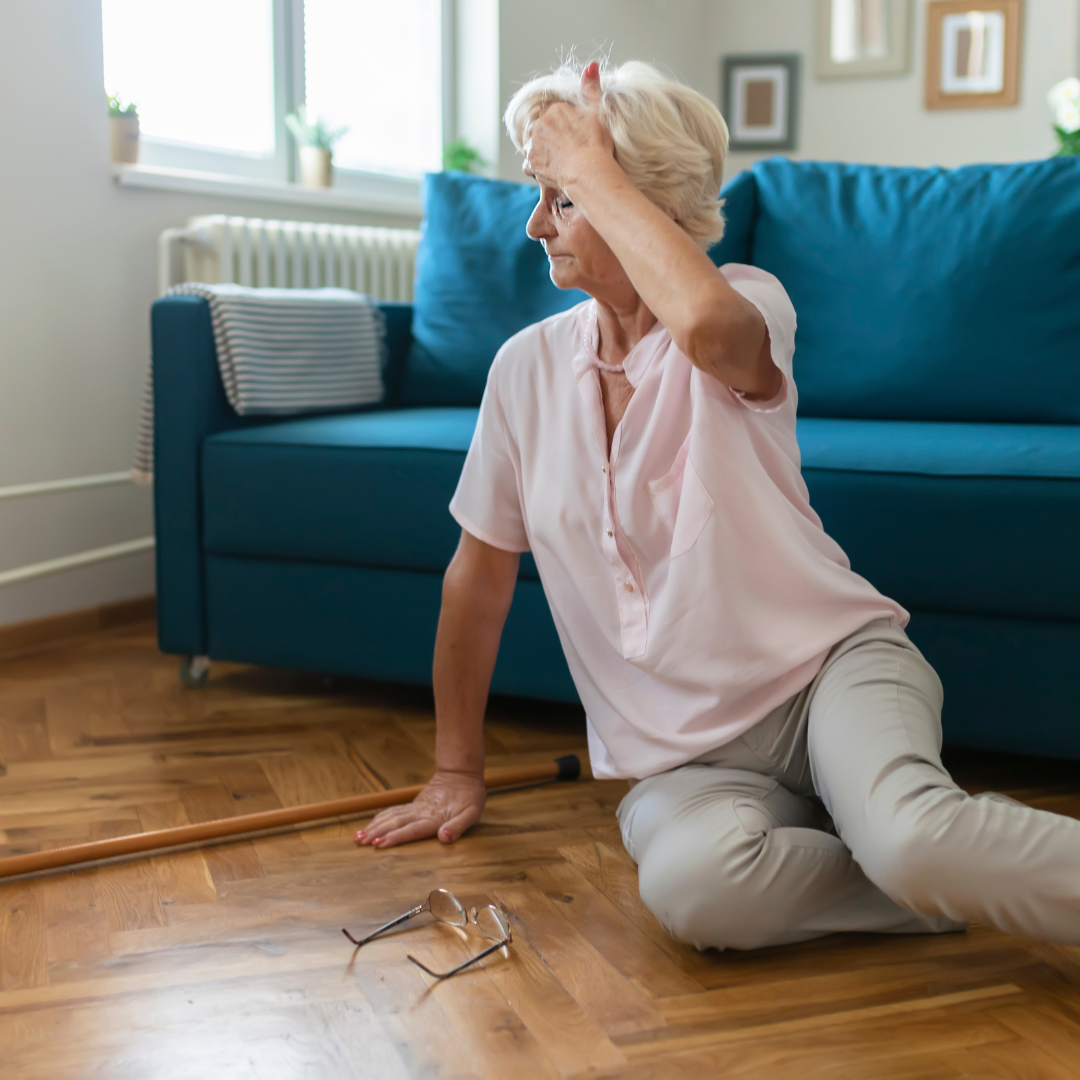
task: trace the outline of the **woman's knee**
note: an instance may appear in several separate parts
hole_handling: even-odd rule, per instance
[[[928,792],[920,802],[899,811],[868,832],[865,840],[853,847],[853,855],[871,881],[895,902],[917,913],[927,915],[938,914],[942,885],[954,871],[958,853],[951,842],[952,825],[966,798],[963,792],[944,789],[939,792]]]
[[[765,836],[747,837],[719,852],[714,842],[702,844],[700,835],[682,838],[665,829],[639,864],[639,888],[642,901],[674,939],[702,948],[749,950],[776,944],[786,930],[771,916],[754,869]]]

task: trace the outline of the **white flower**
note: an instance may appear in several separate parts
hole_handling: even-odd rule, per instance
[[[1056,109],[1056,117],[1057,125],[1068,134],[1080,130],[1080,105],[1073,102],[1064,102]]]
[[[1057,113],[1064,104],[1080,104],[1080,78],[1072,77],[1063,80],[1052,87],[1048,94],[1048,102]]]

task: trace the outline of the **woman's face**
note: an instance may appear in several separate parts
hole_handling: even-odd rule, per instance
[[[578,288],[603,301],[616,301],[625,297],[627,290],[634,291],[629,279],[611,249],[586,219],[562,192],[542,185],[539,200],[527,224],[527,236],[541,242],[549,259],[550,275],[553,282],[560,289]]]

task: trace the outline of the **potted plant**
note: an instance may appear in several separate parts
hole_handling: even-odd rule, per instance
[[[1080,154],[1080,79],[1072,76],[1056,84],[1048,93],[1048,100],[1055,114],[1054,130],[1060,144],[1055,156]]]
[[[472,173],[488,164],[477,149],[471,145],[463,137],[444,144],[442,158],[442,166],[444,171],[459,171],[467,173]]]
[[[137,164],[139,154],[139,145],[140,127],[137,106],[133,103],[124,104],[118,94],[107,95],[110,121],[110,136],[111,160],[115,163]]]
[[[300,105],[296,111],[286,117],[286,124],[299,145],[301,180],[303,187],[332,187],[332,157],[334,144],[348,131],[347,127],[331,129],[321,116],[311,121],[307,115],[305,105]]]

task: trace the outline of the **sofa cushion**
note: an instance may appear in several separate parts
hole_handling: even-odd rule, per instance
[[[910,609],[1048,618],[1080,618],[1080,560],[1075,559],[1076,538],[1080,533],[1080,428],[1050,426],[893,422],[800,418],[798,428],[804,478],[813,504],[827,530],[847,552],[854,570]]]
[[[414,293],[413,338],[401,386],[401,403],[408,405],[479,405],[489,367],[498,349],[511,336],[527,326],[573,306],[585,298],[582,292],[558,290],[549,279],[548,261],[541,245],[527,237],[525,227],[539,196],[533,185],[486,179],[457,172],[444,172],[426,175],[423,185],[424,220],[418,253]]]
[[[790,295],[799,318],[794,361],[802,416],[1014,422],[1080,422],[1080,157],[1076,157],[1017,164],[924,169],[769,160],[754,165],[758,214],[753,234],[753,263],[777,275]]]
[[[206,440],[203,454],[204,546],[217,554],[442,572],[454,553],[461,529],[447,511],[474,431],[476,408],[431,408],[309,418],[216,435]],[[537,577],[532,557],[522,558],[522,576]]]

